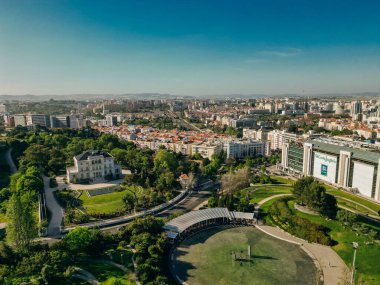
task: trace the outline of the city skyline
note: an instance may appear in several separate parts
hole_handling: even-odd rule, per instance
[[[217,1],[169,1],[158,3],[154,1],[113,1],[109,2],[77,1],[0,1],[0,66],[5,67],[0,69],[0,94],[113,94],[136,93],[166,93],[178,95],[249,94],[304,94],[380,92],[380,25],[377,19],[380,9],[380,4],[373,1],[362,1],[359,6],[356,1],[320,1],[313,3],[306,1],[241,1],[235,2]]]

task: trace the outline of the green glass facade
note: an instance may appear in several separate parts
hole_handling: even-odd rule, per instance
[[[303,149],[303,145],[298,146],[294,144],[290,144],[289,146],[288,155],[288,167],[296,171],[301,172],[303,171],[303,155],[304,151]]]

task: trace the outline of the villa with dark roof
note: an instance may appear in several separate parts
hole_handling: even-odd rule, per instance
[[[114,159],[109,153],[98,150],[88,150],[74,157],[74,167],[67,167],[67,178],[68,182],[73,183],[91,183],[102,182],[106,180],[119,179],[122,173],[119,165],[114,162]]]

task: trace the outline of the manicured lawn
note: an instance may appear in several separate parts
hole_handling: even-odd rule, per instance
[[[123,207],[123,203],[122,198],[125,194],[129,192],[128,189],[120,192],[116,192],[90,197],[89,198],[85,192],[81,193],[83,194],[78,198],[83,202],[83,207],[85,208],[89,215],[96,213],[112,213]]]
[[[360,205],[347,200],[342,199],[338,197],[337,198],[337,202],[339,206],[342,206],[350,209],[356,212],[361,212],[359,213],[366,214],[375,215],[378,213],[375,213]]]
[[[104,261],[100,260],[90,261],[82,264],[80,267],[88,271],[95,276],[98,281],[105,285],[110,284],[115,280],[122,282],[120,284],[131,285],[136,283],[132,280],[131,274],[123,272],[122,270],[115,266]]]
[[[291,185],[296,181],[285,177],[279,176],[273,176],[275,175],[269,177],[272,177],[270,178],[274,180],[274,184],[289,184]]]
[[[322,225],[326,227],[330,230],[329,235],[338,243],[332,247],[339,255],[343,259],[347,265],[351,266],[353,257],[353,253],[352,242],[358,242],[359,246],[356,263],[357,271],[356,279],[361,283],[357,284],[380,284],[380,271],[378,265],[380,262],[380,246],[377,244],[372,244],[369,236],[357,232],[350,228],[346,227],[336,220],[327,220],[323,217],[302,213],[294,209],[294,201],[290,201],[289,204],[295,214],[301,217],[306,218],[314,223]],[[377,238],[380,236],[380,227],[376,225],[363,220],[362,219],[359,223],[378,231]]]
[[[233,285],[250,284],[316,284],[317,272],[312,260],[299,246],[272,237],[252,227],[225,228],[221,227],[202,231],[184,240],[179,246],[174,253],[174,269],[175,273],[182,280],[188,284],[229,284]],[[242,257],[247,254],[247,245],[251,245],[251,252],[252,262],[242,262],[233,260],[232,253]]]
[[[375,203],[360,197],[350,193],[338,189],[334,189],[330,188],[332,189],[328,189],[328,193],[332,194],[336,196],[343,197],[359,203],[375,211],[376,212],[380,211],[380,204]]]
[[[266,198],[275,195],[280,194],[291,193],[291,187],[289,186],[275,185],[270,184],[268,185],[257,187],[251,187],[244,190],[243,191],[243,196],[245,191],[249,192],[250,202],[253,203],[257,203]]]

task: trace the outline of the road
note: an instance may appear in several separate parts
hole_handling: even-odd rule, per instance
[[[50,178],[45,176],[43,177],[44,183],[44,189],[45,193],[46,203],[47,206],[50,211],[51,215],[50,221],[48,227],[48,236],[55,237],[60,235],[60,227],[62,222],[63,216],[63,210],[56,200],[53,193],[56,189],[57,188],[51,188],[49,184]]]
[[[186,198],[176,205],[170,209],[166,210],[161,213],[156,215],[158,217],[167,217],[174,214],[181,213],[181,214],[189,212],[195,209],[201,204],[202,204],[206,201],[207,201],[211,194],[211,192],[209,191],[204,191],[200,192],[193,192]]]
[[[202,132],[202,130],[193,124],[182,118],[173,112],[171,111],[167,111],[166,114],[170,117],[175,120],[179,120],[183,126],[188,128],[191,129]]]
[[[8,164],[10,168],[11,173],[13,174],[17,172],[18,171],[16,165],[15,165],[11,155],[12,148],[9,148],[6,153],[6,159]]]
[[[202,189],[202,191],[192,191],[191,194],[182,200],[177,204],[154,215],[154,216],[163,218],[168,217],[174,214],[182,213],[186,213],[191,211],[197,209],[200,205],[205,203],[211,195],[212,193],[217,187],[214,183],[207,186],[207,190]],[[121,227],[125,226],[132,221],[128,221],[128,222],[105,228],[99,229],[106,232],[114,232],[118,231]]]

